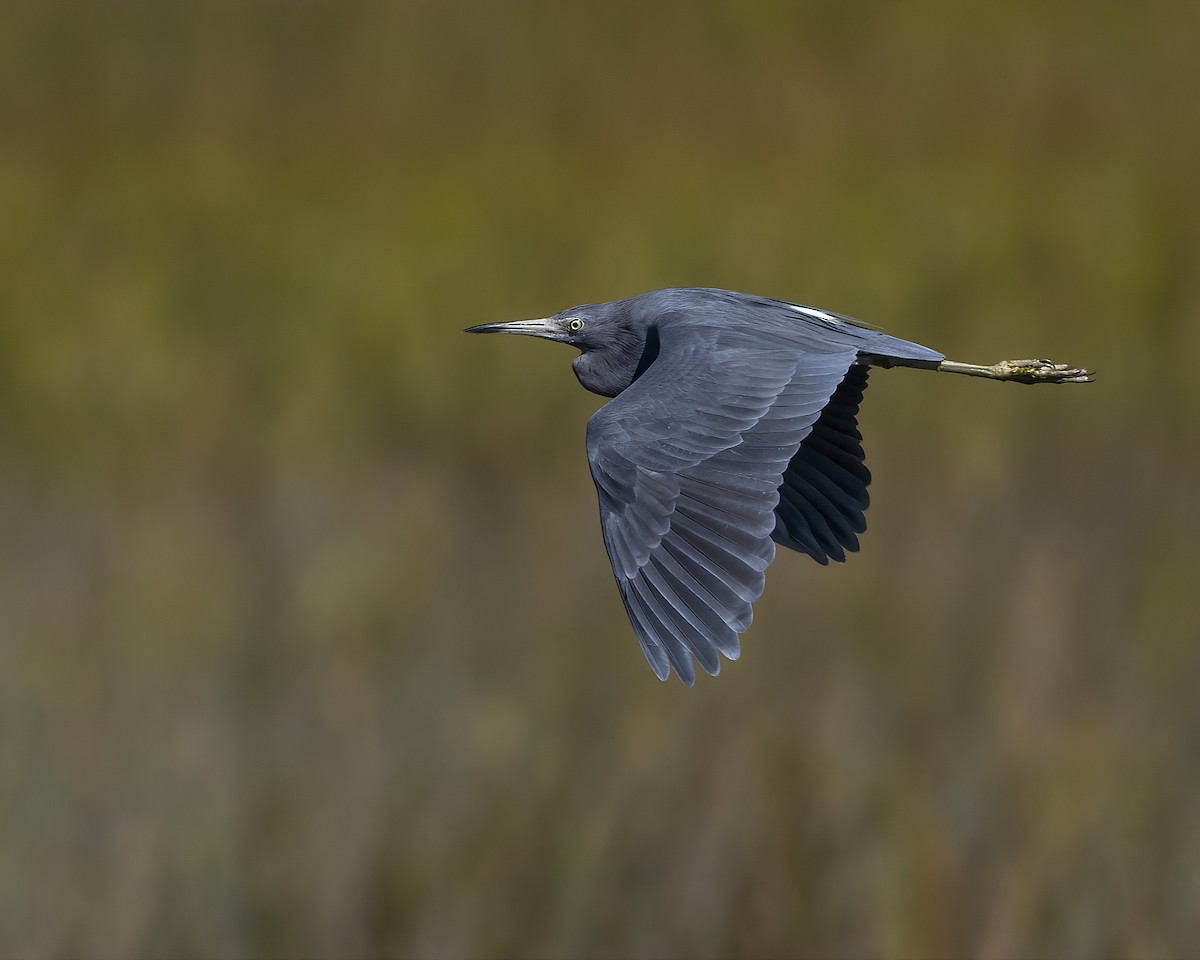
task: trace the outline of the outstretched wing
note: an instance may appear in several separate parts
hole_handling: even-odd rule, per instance
[[[868,486],[872,477],[866,465],[861,436],[857,424],[858,409],[866,389],[869,367],[857,364],[849,369],[783,474],[773,539],[780,545],[805,553],[824,565],[830,558],[843,563],[846,551],[858,551],[858,535],[866,530],[865,511],[869,504]]]
[[[739,656],[739,635],[751,624],[751,604],[762,594],[765,569],[774,557],[775,513],[784,472],[856,357],[853,347],[841,347],[823,354],[724,346],[706,340],[663,351],[646,373],[589,420],[587,441],[588,455],[599,498],[604,541],[625,606],[648,662],[660,679],[666,679],[672,666],[686,685],[695,682],[694,657],[708,674],[719,673],[719,652],[732,660]]]

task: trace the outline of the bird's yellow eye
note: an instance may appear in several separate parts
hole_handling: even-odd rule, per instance
[[[573,318],[568,321],[567,326],[570,331],[577,332],[583,328],[585,324],[584,321],[578,318]]]

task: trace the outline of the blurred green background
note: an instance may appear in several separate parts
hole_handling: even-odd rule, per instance
[[[1200,211],[1197,5],[420,4],[397,6],[6,5],[0,44],[0,949],[4,957],[719,957],[1180,956],[1200,942],[1200,506]],[[625,619],[601,543],[583,425],[600,400],[579,390],[561,347],[462,337],[464,325],[533,316],[673,285],[726,286],[850,313],[969,362],[1042,354],[1101,371],[1091,388],[1035,389],[899,370],[874,375],[862,417],[875,484],[863,554],[830,569],[781,552],[738,663],[691,689],[654,681]]]

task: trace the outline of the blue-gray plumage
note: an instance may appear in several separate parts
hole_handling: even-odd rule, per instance
[[[663,289],[618,302],[575,307],[545,319],[480,325],[466,332],[527,334],[568,344],[581,350],[572,367],[584,388],[612,399],[591,417],[587,431],[587,453],[598,494],[603,537],[624,605],[650,666],[661,680],[674,669],[686,685],[695,682],[694,658],[709,675],[719,673],[719,653],[735,660],[777,543],[826,563],[859,548],[871,476],[865,465],[857,415],[871,366],[905,366],[1022,382],[1087,382],[1088,372],[1040,360],[1008,361],[989,366],[957,363],[928,348],[890,336],[850,318],[809,307],[717,289]]]

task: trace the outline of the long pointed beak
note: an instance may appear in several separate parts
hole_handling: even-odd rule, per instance
[[[487,333],[526,335],[555,340],[563,338],[563,332],[558,322],[550,318],[526,320],[483,324],[467,328],[463,332],[480,334]]]

